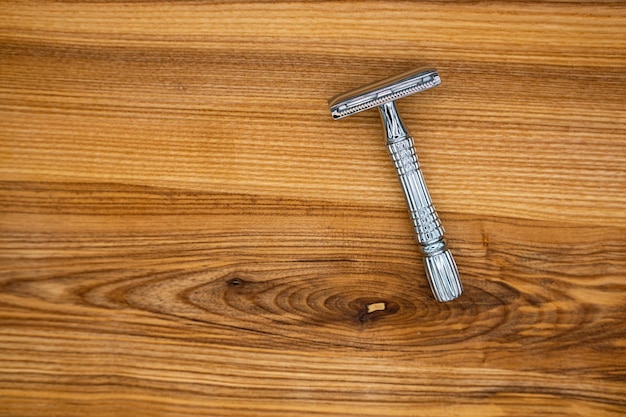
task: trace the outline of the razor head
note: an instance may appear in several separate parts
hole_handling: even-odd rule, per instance
[[[329,100],[331,114],[334,119],[339,119],[365,110],[370,109],[415,93],[420,92],[439,85],[441,82],[438,72],[434,69],[422,69],[414,70],[403,73],[334,97]]]

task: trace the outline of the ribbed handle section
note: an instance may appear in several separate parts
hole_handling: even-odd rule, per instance
[[[436,299],[443,302],[452,300],[460,296],[463,291],[456,264],[451,253],[448,249],[444,237],[444,229],[434,207],[423,177],[416,154],[412,138],[408,136],[388,144],[389,153],[395,165],[404,194],[408,209],[412,219],[417,239],[425,256],[424,261],[426,272],[431,288]]]
[[[448,249],[444,251],[433,255],[427,255],[424,259],[424,263],[427,277],[433,293],[436,299],[441,302],[450,301],[460,296],[463,290],[456,264],[452,255]]]

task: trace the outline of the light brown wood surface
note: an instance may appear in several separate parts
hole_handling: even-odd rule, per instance
[[[182,2],[49,2],[1,2],[0,7],[0,416],[562,416],[617,416],[626,414],[626,7],[620,2]],[[399,102],[400,110],[415,139],[425,175],[464,281],[465,294],[457,301],[440,305],[430,294],[396,175],[385,148],[375,110],[333,122],[325,100],[338,93],[425,64],[439,69],[443,85]]]

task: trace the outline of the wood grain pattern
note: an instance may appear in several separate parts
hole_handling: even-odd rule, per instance
[[[0,416],[493,416],[526,415],[616,416],[626,414],[626,6],[619,2],[202,2],[40,2],[0,2]],[[387,159],[376,111],[335,122],[331,120],[325,100],[337,93],[424,64],[439,68],[443,86],[399,102],[404,119],[415,136],[422,166],[467,290],[457,302],[441,304],[432,300],[392,164]]]

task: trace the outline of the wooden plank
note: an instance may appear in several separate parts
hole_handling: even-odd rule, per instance
[[[623,415],[626,411],[626,60],[626,6],[618,2],[211,2],[56,2],[0,3],[0,414],[14,416],[311,416],[380,416]],[[464,280],[465,294],[456,302],[441,304],[432,300],[392,165],[388,160],[375,110],[337,122],[331,120],[325,100],[337,93],[424,64],[439,68],[442,86],[398,103],[415,138],[422,166]]]

